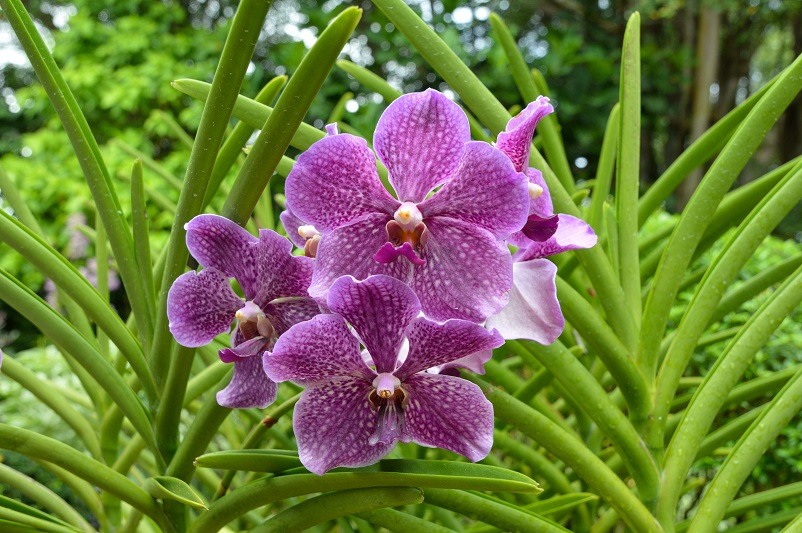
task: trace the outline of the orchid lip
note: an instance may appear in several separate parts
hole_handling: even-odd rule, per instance
[[[381,373],[374,379],[372,384],[376,389],[376,394],[382,398],[389,398],[393,396],[396,388],[400,388],[401,381],[391,373]]]

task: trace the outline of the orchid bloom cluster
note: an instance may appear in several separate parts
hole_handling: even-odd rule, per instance
[[[327,135],[302,154],[285,182],[286,210],[280,217],[292,242],[304,250],[304,256],[291,255],[291,243],[271,230],[261,230],[258,238],[222,216],[200,215],[187,224],[187,245],[204,269],[179,276],[167,297],[171,332],[183,346],[203,346],[232,328],[230,347],[219,351],[222,361],[235,364],[232,382],[217,395],[219,404],[229,407],[264,407],[276,399],[277,382],[291,381],[305,388],[294,409],[293,426],[302,463],[317,475],[339,466],[357,467],[374,463],[391,452],[398,441],[448,449],[477,462],[491,451],[494,410],[476,385],[460,377],[458,368],[483,373],[483,365],[506,339],[529,339],[546,344],[553,342],[565,326],[555,292],[556,265],[543,258],[563,251],[593,246],[597,238],[586,222],[554,212],[541,172],[528,167],[530,145],[539,119],[554,111],[547,98],[540,97],[509,122],[495,145],[471,140],[467,117],[459,106],[434,89],[402,96],[389,106],[377,123],[371,150],[365,140],[327,126]],[[388,170],[388,188],[379,179],[376,159]],[[234,277],[244,297],[233,290],[229,279]]]

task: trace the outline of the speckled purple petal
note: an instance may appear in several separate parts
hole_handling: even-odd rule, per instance
[[[517,115],[508,122],[505,132],[499,133],[497,140],[496,147],[508,156],[517,171],[522,172],[528,167],[530,148],[536,126],[543,117],[553,112],[553,108],[546,97],[540,96]]]
[[[385,274],[408,283],[411,278],[413,266],[406,258],[399,258],[391,263],[380,263],[374,260],[374,255],[387,242],[386,223],[391,219],[387,215],[375,214],[349,225],[337,229],[323,237],[318,248],[313,278],[309,290],[309,295],[318,300],[319,303],[325,303],[329,288],[334,281],[343,275],[351,275],[360,280],[374,274]]]
[[[465,143],[470,140],[469,124],[466,115],[459,106],[437,91],[429,89],[423,92],[403,95],[390,104],[378,121],[374,135],[373,144],[379,158],[388,169],[390,181],[401,201],[421,202],[434,187],[445,182],[456,167]]]
[[[349,276],[342,277],[333,284],[328,295],[328,307],[333,311],[340,314],[351,324],[374,361],[378,373],[391,372],[395,370],[400,348],[409,324],[420,314],[420,303],[411,289],[406,284],[391,277],[378,275],[370,277],[360,282]]]
[[[509,160],[500,152],[485,142],[471,142],[466,144],[460,163],[453,175],[438,192],[418,206],[425,219],[434,216],[445,216],[462,220],[481,227],[490,232],[499,239],[504,239],[511,233],[520,229],[526,221],[530,203],[528,191],[528,181],[525,175],[514,170]]]
[[[300,460],[309,471],[320,475],[335,467],[358,467],[373,464],[391,452],[396,443],[370,445],[367,440],[375,430],[378,416],[371,408],[368,397],[372,388],[370,383],[358,379],[341,377],[307,388],[295,406],[293,417],[293,429],[297,441]]]
[[[291,327],[296,324],[306,321],[321,313],[320,305],[314,300],[310,298],[299,298],[298,300],[281,302],[268,304],[262,308],[265,314],[269,319],[277,334],[282,335]]]
[[[297,217],[315,226],[317,230],[325,234],[340,226],[347,224],[365,215],[380,212],[392,215],[400,203],[389,195],[382,185],[377,174],[375,157],[368,147],[365,140],[348,134],[338,134],[319,140],[300,156],[286,180],[285,191],[288,206]]]
[[[504,340],[498,332],[487,330],[479,324],[463,320],[449,320],[443,323],[438,323],[419,316],[412,323],[407,333],[409,341],[409,353],[404,363],[394,374],[403,382],[408,376],[430,368],[450,363],[479,351],[497,348],[503,344]]]
[[[521,262],[544,257],[575,249],[590,248],[596,244],[597,238],[592,228],[584,221],[568,215],[559,214],[557,231],[551,238],[544,242],[537,242],[531,241],[527,247],[520,248],[514,255],[514,261]]]
[[[415,268],[411,286],[420,300],[423,310],[427,317],[439,321],[456,318],[479,322],[496,313],[507,303],[508,293],[512,285],[512,262],[508,249],[497,241],[489,232],[466,222],[442,217],[437,217],[426,220],[429,235],[421,255],[427,264]]]
[[[259,240],[246,230],[227,218],[216,215],[203,214],[195,217],[185,226],[187,231],[186,240],[189,251],[202,266],[207,268],[212,267],[222,271],[226,276],[236,278],[248,300],[252,300],[258,290],[258,266],[254,246]]]
[[[244,357],[234,362],[234,375],[226,388],[218,392],[216,396],[219,405],[230,408],[265,408],[276,400],[277,392],[277,385],[265,375],[262,364],[262,357],[255,355]]]
[[[307,224],[299,218],[289,209],[286,209],[280,213],[280,219],[284,227],[286,233],[288,237],[296,247],[303,248],[306,242],[305,238],[300,236],[297,229]]]
[[[291,255],[292,246],[289,241],[272,230],[262,229],[259,233],[259,241],[254,246],[257,267],[258,271],[256,280],[258,284],[256,295],[252,298],[257,305],[263,307],[270,301],[277,298],[296,297],[308,297],[307,290],[311,282],[314,268],[314,260],[307,257]]]
[[[530,199],[529,215],[535,215],[542,218],[548,218],[554,215],[550,193],[541,172],[532,168],[527,168],[527,174],[530,184],[538,185],[543,191],[541,195],[534,199]],[[521,230],[513,233],[506,239],[509,244],[520,247],[524,247],[530,245],[530,240]]]
[[[269,350],[270,346],[271,340],[263,337],[256,337],[247,341],[239,342],[233,347],[219,350],[218,354],[222,362],[227,363],[232,363],[238,361],[243,358],[256,355],[261,356],[265,351]]]
[[[185,273],[177,278],[168,292],[167,309],[170,330],[178,343],[185,346],[194,347],[206,345],[218,334],[228,332],[237,312],[244,304],[243,300],[234,293],[225,274],[213,268],[207,268],[198,273],[193,271]]]
[[[564,326],[564,319],[557,296],[555,282],[557,267],[546,259],[536,259],[513,264],[513,287],[508,305],[497,314],[488,318],[486,322],[486,327],[496,328],[505,339],[530,339],[545,345],[551,344],[562,333]]]
[[[478,386],[458,377],[434,374],[416,374],[408,378],[402,385],[408,394],[408,404],[405,412],[406,432],[412,436],[413,441],[425,446],[443,448],[462,455],[475,463],[488,455],[493,443],[493,408],[491,403],[486,399]]]
[[[365,364],[361,356],[358,340],[349,329],[344,319],[338,315],[319,315],[311,320],[295,325],[278,339],[272,353],[264,356],[264,368],[268,377],[277,382],[290,381],[305,386],[322,382],[334,377],[343,376],[359,377],[370,383],[376,375]]]
[[[439,374],[451,369],[458,369],[463,368],[481,375],[485,374],[484,364],[492,358],[492,349],[488,349],[477,352],[456,360],[452,362],[441,366]]]

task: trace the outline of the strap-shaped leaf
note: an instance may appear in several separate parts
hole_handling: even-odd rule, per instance
[[[288,450],[271,450],[239,450],[216,452],[203,455],[195,459],[195,465],[199,467],[232,470],[274,473],[302,466],[296,451]]]

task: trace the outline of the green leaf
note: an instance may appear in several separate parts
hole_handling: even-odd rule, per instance
[[[402,95],[402,92],[392,87],[382,78],[376,74],[366,69],[347,60],[338,60],[336,65],[354,78],[364,87],[381,95],[387,104],[389,103]]]
[[[147,479],[143,485],[143,489],[154,498],[165,500],[165,499],[177,501],[195,508],[208,509],[208,507],[201,496],[196,493],[189,484],[177,478],[168,476],[155,476]]]
[[[552,515],[566,512],[584,504],[598,501],[599,497],[595,494],[583,492],[570,494],[559,495],[527,505],[525,508],[538,514],[545,515]]]
[[[257,202],[313,101],[317,95],[335,61],[361,18],[362,10],[354,6],[346,9],[329,24],[303,59],[279,98],[273,111],[263,126],[245,162],[240,171],[222,210],[223,215],[242,225],[250,216]]]
[[[251,529],[251,533],[259,533],[282,532],[291,533],[304,531],[313,526],[346,515],[388,507],[395,507],[411,504],[420,504],[424,501],[423,493],[420,489],[403,487],[373,487],[361,489],[353,489],[325,494],[302,502],[274,516],[256,528]]]
[[[195,465],[204,468],[214,468],[219,469],[274,473],[302,466],[296,451],[290,450],[239,450],[215,452],[200,456],[195,459]]]

